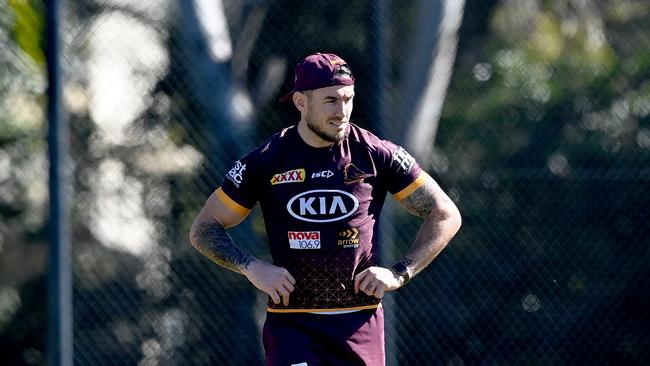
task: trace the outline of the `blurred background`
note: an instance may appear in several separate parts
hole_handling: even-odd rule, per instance
[[[339,53],[350,65],[357,79],[353,121],[407,148],[453,198],[463,214],[464,225],[455,239],[431,266],[406,287],[386,297],[388,365],[650,365],[649,279],[650,245],[650,8],[644,0],[374,0],[297,2],[286,0],[80,0],[61,2],[62,106],[70,123],[71,254],[73,277],[74,361],[80,365],[256,365],[263,361],[259,332],[266,299],[241,276],[214,265],[192,248],[187,237],[191,220],[237,158],[300,117],[293,107],[276,101],[292,87],[294,65],[305,56],[316,51]],[[0,12],[0,365],[38,365],[46,363],[48,248],[47,71],[45,53],[45,1],[2,0]],[[383,224],[385,265],[399,258],[412,241],[421,222],[389,202]],[[256,255],[268,258],[261,215],[258,209],[232,233],[238,242]]]

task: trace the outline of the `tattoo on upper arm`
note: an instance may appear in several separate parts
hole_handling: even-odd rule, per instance
[[[410,212],[418,217],[425,218],[432,210],[436,205],[434,193],[435,189],[433,182],[427,182],[401,201],[401,204]]]
[[[193,233],[193,241],[199,251],[216,263],[226,268],[236,272],[241,273],[240,268],[245,268],[254,260],[253,256],[235,245],[223,226],[216,222],[205,222],[200,224]]]

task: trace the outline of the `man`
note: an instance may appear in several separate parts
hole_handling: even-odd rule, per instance
[[[385,365],[383,312],[381,300],[385,293],[402,287],[434,259],[459,229],[462,220],[457,208],[436,183],[403,148],[381,139],[350,122],[355,93],[353,76],[346,62],[336,55],[316,53],[307,57],[295,66],[295,88],[280,100],[292,100],[301,117],[297,125],[283,129],[235,163],[221,186],[211,195],[193,223],[190,236],[193,244],[200,252],[221,266],[242,274],[256,287],[270,296],[263,334],[266,365]],[[390,268],[378,267],[378,229],[380,212],[388,191],[411,213],[424,219],[414,243],[401,260]],[[256,258],[233,242],[225,230],[240,223],[258,201],[262,208],[273,264]]]

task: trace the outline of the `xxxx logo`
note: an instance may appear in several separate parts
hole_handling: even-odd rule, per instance
[[[360,240],[358,237],[359,236],[359,232],[357,228],[352,228],[345,230],[338,233],[339,237],[338,242],[337,240],[337,245],[343,248],[358,248]]]
[[[282,173],[276,174],[272,177],[271,181],[271,185],[283,184],[284,183],[304,182],[305,178],[305,169],[296,169],[292,170]]]

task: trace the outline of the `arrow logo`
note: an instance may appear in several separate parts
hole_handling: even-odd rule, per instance
[[[343,231],[339,233],[339,236],[346,237],[344,238],[356,239],[358,236],[359,232],[357,228],[352,228]]]
[[[358,248],[360,244],[360,239],[358,238],[359,234],[359,230],[356,228],[351,228],[345,230],[338,233],[339,237],[337,241],[337,246],[344,248]]]

